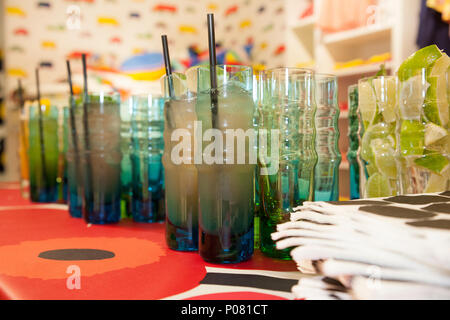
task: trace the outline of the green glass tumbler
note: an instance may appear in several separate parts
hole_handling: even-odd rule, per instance
[[[289,221],[292,210],[305,202],[314,200],[314,171],[317,160],[317,155],[315,147],[315,120],[316,102],[314,90],[314,75],[311,70],[281,68],[267,71],[263,77],[262,114],[260,128],[266,129],[266,143],[261,143],[260,137],[259,154],[260,178],[261,204],[260,221],[261,251],[267,256],[279,259],[290,260],[290,250],[278,250],[270,235],[275,232],[277,225]]]
[[[30,198],[32,202],[52,203],[58,201],[58,162],[59,158],[58,131],[58,108],[53,106],[41,105],[41,113],[36,106],[30,107],[29,124],[29,145],[28,149],[30,182]]]

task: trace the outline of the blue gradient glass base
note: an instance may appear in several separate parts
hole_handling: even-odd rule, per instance
[[[165,217],[164,216],[164,208],[161,199],[145,201],[138,201],[134,198],[132,201],[132,216],[134,221],[140,223],[150,223],[163,222]]]
[[[185,228],[178,227],[174,225],[166,218],[166,242],[169,248],[176,251],[185,252],[193,252],[198,251],[198,228],[194,228],[190,230]]]
[[[352,200],[356,200],[360,199],[360,170],[358,162],[356,160],[350,162],[350,199]]]
[[[39,203],[54,203],[58,201],[58,189],[55,185],[55,187],[47,188],[36,188],[30,187],[30,198],[32,202]]]
[[[69,211],[70,215],[74,218],[81,218],[82,216],[82,198],[80,197],[79,196],[77,192],[70,192],[69,197],[69,202],[68,200],[69,207]]]
[[[108,224],[119,223],[121,216],[120,199],[116,199],[118,200],[112,203],[93,204],[92,202],[88,202],[83,210],[83,216],[84,220],[88,223],[95,224]]]
[[[231,264],[240,263],[248,260],[252,257],[254,250],[254,226],[252,225],[248,232],[242,235],[225,235],[227,244],[227,248],[223,248],[224,239],[216,235],[210,235],[206,233],[200,228],[200,240],[202,244],[199,252],[204,261],[215,264]]]

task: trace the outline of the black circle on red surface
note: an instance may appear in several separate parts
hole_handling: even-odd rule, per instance
[[[56,250],[51,250],[39,253],[38,257],[49,260],[68,261],[80,261],[97,260],[101,260],[110,259],[115,257],[114,253],[110,251],[95,249],[60,249]]]

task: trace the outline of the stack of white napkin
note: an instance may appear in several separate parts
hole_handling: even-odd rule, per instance
[[[307,203],[302,207],[296,208],[291,216],[291,222],[279,225],[278,232],[271,236],[277,243],[277,249],[292,248],[291,254],[301,272],[322,275],[316,278],[303,278],[293,289],[294,296],[299,299],[450,299],[450,193],[395,197],[382,199],[327,203],[321,202]]]

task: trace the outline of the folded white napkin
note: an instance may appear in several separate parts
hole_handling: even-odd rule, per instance
[[[423,298],[428,300],[432,295],[438,299],[450,298],[450,211],[450,193],[395,197],[358,201],[327,203],[322,202],[310,203],[295,209],[291,216],[291,222],[279,225],[278,231],[272,235],[278,249],[293,248],[291,255],[296,262],[300,271],[307,273],[318,273],[330,278],[339,279],[344,286],[351,290],[351,297],[379,299],[383,297],[405,299]],[[318,293],[324,288],[312,288],[301,283],[292,290],[297,298],[299,293],[311,298],[323,297],[343,299],[347,297],[343,293],[332,295],[327,292]],[[383,284],[372,288],[361,283]]]

